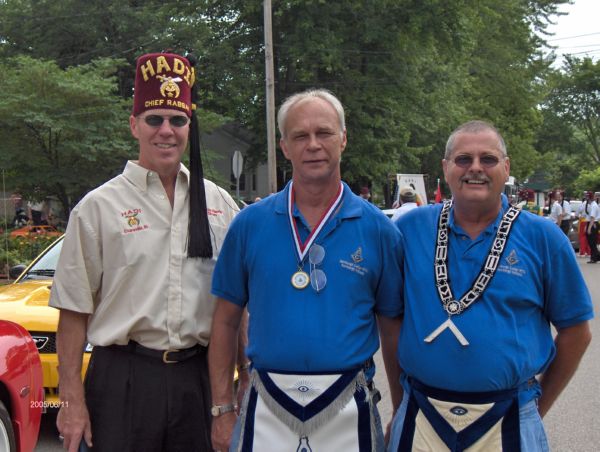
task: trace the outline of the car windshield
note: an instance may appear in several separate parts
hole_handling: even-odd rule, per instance
[[[62,245],[62,239],[51,248],[27,271],[22,280],[33,279],[47,279],[53,277],[56,269]]]

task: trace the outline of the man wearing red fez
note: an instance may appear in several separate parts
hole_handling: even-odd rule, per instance
[[[56,419],[66,449],[75,452],[83,441],[95,451],[210,451],[210,395],[206,360],[214,303],[210,291],[212,272],[227,229],[238,209],[228,193],[203,177],[199,151],[198,125],[194,112],[194,69],[187,58],[175,54],[157,53],[141,56],[137,62],[133,110],[129,123],[132,135],[139,143],[139,159],[128,161],[123,173],[92,191],[81,200],[71,213],[51,293],[50,305],[61,310],[56,344],[59,362],[61,408]],[[81,380],[82,354],[86,346],[94,346],[84,384]],[[190,171],[180,162],[190,138]]]

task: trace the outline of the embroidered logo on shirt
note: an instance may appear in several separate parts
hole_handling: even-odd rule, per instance
[[[135,217],[137,217],[137,213],[127,217],[127,222],[129,226],[134,227],[139,225],[140,224],[140,220]]]
[[[141,219],[137,216],[142,213],[142,209],[138,208],[133,209],[129,209],[125,211],[121,212],[121,217],[123,217],[126,223],[126,227],[123,229],[123,233],[128,233],[140,231],[150,228],[148,227],[150,226],[141,224]]]
[[[359,246],[355,252],[350,254],[352,261],[348,260],[340,259],[339,262],[342,268],[349,270],[362,276],[368,273],[368,269],[358,264],[364,261],[362,247]]]
[[[359,263],[363,261],[362,253],[362,249],[360,246],[356,251],[355,253],[351,254],[352,259],[355,264]]]
[[[512,249],[509,253],[504,259],[507,264],[503,263],[498,267],[498,271],[512,275],[522,277],[525,275],[525,269],[521,268],[517,266],[520,262],[516,250]]]
[[[505,258],[509,265],[516,265],[519,261],[515,250],[512,250],[509,255]]]

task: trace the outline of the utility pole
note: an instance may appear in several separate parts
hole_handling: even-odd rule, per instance
[[[273,49],[272,32],[271,0],[264,0],[263,6],[264,12],[264,28],[265,50],[266,95],[266,110],[267,132],[268,158],[267,162],[268,168],[268,183],[269,193],[277,193],[277,187],[276,157],[275,134],[275,112],[274,89]]]

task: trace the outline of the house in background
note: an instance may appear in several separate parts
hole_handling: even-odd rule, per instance
[[[202,161],[206,172],[209,166],[211,171],[219,175],[215,182],[221,185],[235,195],[236,191],[236,181],[232,169],[232,159],[235,151],[240,151],[244,157],[244,164],[239,183],[240,198],[247,202],[251,202],[258,196],[262,198],[269,194],[267,165],[263,163],[252,169],[248,169],[246,153],[250,146],[253,138],[253,134],[236,123],[230,123],[215,129],[212,133],[203,134],[201,138],[201,149],[210,151],[211,155],[219,157],[210,159],[210,163]],[[227,187],[223,183],[228,183]]]
[[[547,202],[548,198],[548,193],[551,191],[552,187],[550,183],[547,179],[547,175],[543,172],[537,171],[522,183],[522,188],[532,189],[534,192],[534,204],[541,207],[546,207]]]

